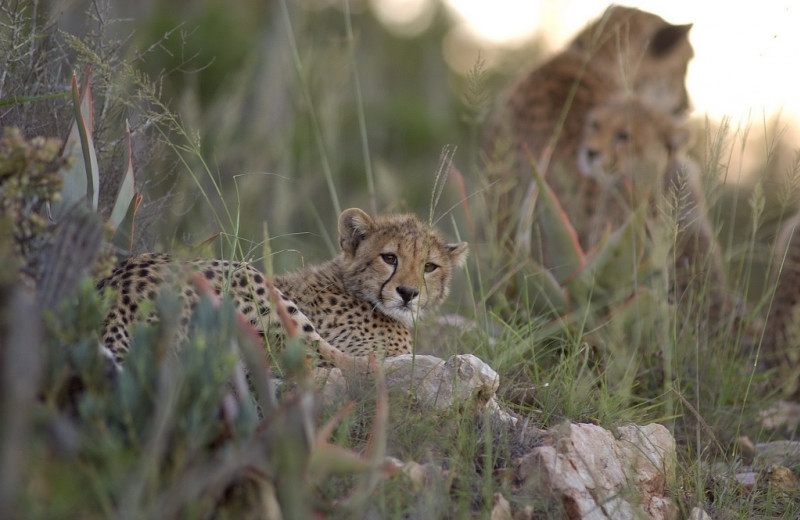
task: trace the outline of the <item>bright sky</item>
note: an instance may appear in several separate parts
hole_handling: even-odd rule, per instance
[[[687,82],[695,107],[695,113],[707,113],[715,120],[727,115],[735,122],[744,121],[750,112],[757,121],[764,113],[771,114],[782,109],[784,116],[800,117],[800,3],[788,0],[760,0],[756,2],[711,2],[700,0],[632,0],[622,3],[656,13],[672,23],[694,23],[690,36],[696,55],[690,66]],[[602,0],[444,0],[469,32],[485,40],[487,45],[494,43],[510,45],[536,31],[547,31],[542,33],[556,50],[590,20],[601,14],[610,1]],[[380,0],[390,2],[424,4],[424,0]]]

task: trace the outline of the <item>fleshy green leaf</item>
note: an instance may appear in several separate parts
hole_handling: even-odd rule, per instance
[[[116,230],[126,216],[131,205],[135,197],[134,173],[132,161],[132,150],[130,128],[126,120],[126,167],[123,178],[109,221],[112,226]]]
[[[638,344],[651,344],[658,333],[658,325],[657,320],[667,318],[669,311],[669,304],[664,298],[660,298],[656,293],[645,287],[641,287],[623,303],[614,308],[611,314],[605,317],[609,327],[617,329],[620,336],[631,338]]]
[[[528,158],[534,178],[538,187],[539,223],[546,242],[553,275],[558,282],[563,283],[581,269],[585,261],[585,255],[578,241],[576,232],[573,227],[555,195],[538,170],[530,153],[526,148],[525,152]]]
[[[337,445],[328,443],[315,446],[311,456],[308,471],[317,483],[333,475],[343,475],[356,474],[369,471],[373,469],[371,463],[359,454],[353,451]]]
[[[575,303],[587,304],[591,301],[593,306],[600,308],[608,308],[617,304],[620,298],[627,298],[636,288],[637,282],[652,274],[652,264],[647,262],[648,238],[646,232],[645,213],[648,209],[646,203],[630,216],[623,226],[611,233],[607,232],[599,244],[593,249],[585,260],[585,266],[564,284],[567,288]]]
[[[536,314],[545,314],[554,313],[561,315],[569,312],[570,304],[567,292],[557,281],[551,272],[540,265],[532,259],[528,259],[516,275],[517,279],[516,285],[519,289],[521,298],[530,306],[530,310]]]
[[[133,199],[129,205],[127,213],[117,229],[112,241],[113,244],[120,248],[128,251],[132,250],[134,231],[134,225],[135,215],[144,197],[140,194],[135,194]]]
[[[647,239],[646,230],[645,213],[648,209],[647,205],[643,203],[628,219],[623,226],[612,233],[596,248],[587,260],[586,267],[583,272],[590,273],[594,276],[596,284],[604,288],[611,288],[630,283],[634,280],[633,276],[645,259]]]
[[[97,211],[99,192],[99,175],[97,159],[94,147],[92,132],[93,123],[92,104],[92,98],[90,86],[91,69],[87,68],[83,93],[80,95],[76,75],[72,75],[72,92],[75,112],[61,157],[73,158],[69,166],[59,171],[64,180],[60,201],[52,205],[51,217],[58,222],[67,210],[77,203],[84,200],[88,202],[93,210]]]

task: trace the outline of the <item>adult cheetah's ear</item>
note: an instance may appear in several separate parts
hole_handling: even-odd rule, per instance
[[[338,228],[339,232],[339,242],[341,250],[350,256],[354,255],[360,243],[373,231],[375,224],[372,218],[362,210],[357,208],[351,208],[342,212],[339,218]]]
[[[462,267],[465,263],[468,255],[468,242],[461,242],[459,243],[451,243],[446,245],[446,250],[447,250],[452,261],[454,266],[458,267]]]
[[[687,38],[688,32],[692,28],[692,24],[678,25],[666,24],[656,31],[651,40],[648,51],[653,57],[660,58],[665,56],[672,52],[681,41]]]

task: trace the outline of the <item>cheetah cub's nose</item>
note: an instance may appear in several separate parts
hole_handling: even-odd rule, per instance
[[[407,304],[414,298],[419,295],[419,291],[415,289],[405,286],[400,286],[396,288],[396,289],[405,304]]]

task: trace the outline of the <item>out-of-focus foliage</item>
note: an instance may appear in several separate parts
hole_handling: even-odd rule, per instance
[[[139,230],[137,249],[153,247],[153,232],[148,232],[156,215],[161,216],[171,195],[175,158],[169,154],[162,135],[169,129],[158,95],[157,83],[141,75],[134,66],[143,51],[124,47],[126,38],[118,32],[120,22],[111,16],[108,2],[94,2],[87,11],[82,11],[82,6],[33,2],[7,2],[0,5],[0,106],[0,125],[18,127],[25,138],[44,136],[65,139],[75,114],[71,84],[73,73],[92,65],[93,118],[86,121],[95,144],[93,148],[97,169],[91,173],[99,178],[98,202],[98,212],[108,219],[117,199],[123,178],[119,169],[129,151],[137,168],[153,173],[139,180],[136,190],[147,194],[136,223]],[[131,149],[126,138],[126,120],[130,120]],[[83,146],[78,138],[77,153],[81,155]]]
[[[43,209],[46,204],[58,200],[63,183],[59,171],[70,161],[59,156],[61,145],[60,139],[38,137],[27,141],[18,128],[6,128],[0,140],[0,209],[2,217],[11,223],[13,240],[13,257],[4,260],[19,269],[33,262],[36,250],[36,242],[43,243],[42,233],[48,228],[49,223]]]
[[[203,137],[197,149],[209,163],[199,162],[196,155],[185,154],[186,161],[212,199],[210,204],[192,195],[197,186],[187,186],[181,201],[186,212],[180,223],[183,244],[193,245],[216,231],[212,211],[222,215],[228,207],[239,227],[223,229],[245,241],[247,250],[260,240],[263,220],[275,231],[273,251],[301,250],[315,259],[331,255],[337,207],[355,206],[369,209],[426,211],[441,149],[447,144],[466,145],[467,131],[461,122],[459,94],[453,95],[448,86],[454,78],[438,50],[448,21],[439,6],[431,29],[414,39],[397,38],[379,24],[364,3],[354,2],[349,15],[353,39],[349,39],[344,4],[319,5],[292,2],[251,5],[208,0],[136,11],[147,29],[136,34],[137,45],[144,48],[167,33],[167,37],[142,66],[150,75],[164,74],[165,101],[180,114],[185,127]],[[276,256],[278,270],[303,262],[294,254]],[[451,189],[437,217],[458,199]],[[368,174],[374,179],[374,194],[369,192]],[[319,240],[307,240],[309,232],[321,235]],[[362,129],[359,110],[365,115]]]
[[[228,518],[304,518],[334,508],[333,498],[348,499],[335,507],[340,514],[360,507],[371,486],[360,484],[341,496],[324,499],[314,488],[338,478],[344,484],[361,475],[375,483],[376,462],[328,442],[336,422],[317,430],[316,399],[306,372],[300,372],[279,398],[274,397],[275,384],[266,370],[261,349],[235,319],[234,306],[226,301],[221,307],[205,299],[194,313],[193,332],[188,343],[178,352],[170,345],[178,315],[177,299],[165,292],[157,306],[162,318],[159,326],[137,328],[132,351],[122,372],[115,371],[97,349],[98,331],[108,304],[89,282],[79,288],[76,305],[64,305],[46,316],[43,343],[33,342],[32,365],[25,373],[3,372],[0,384],[6,389],[23,387],[27,377],[37,386],[38,399],[24,404],[17,395],[3,412],[25,415],[22,435],[12,431],[16,419],[0,425],[0,439],[13,443],[15,481],[0,480],[0,500],[5,515],[28,518],[141,518]],[[386,426],[385,389],[379,387],[375,422],[368,435],[381,458]],[[39,327],[20,331],[6,321],[2,330],[19,338],[40,334]],[[12,345],[0,351],[0,356],[19,355],[18,348]],[[247,370],[249,383],[260,392],[251,394],[242,371]],[[247,351],[245,366],[237,362],[241,351]]]

